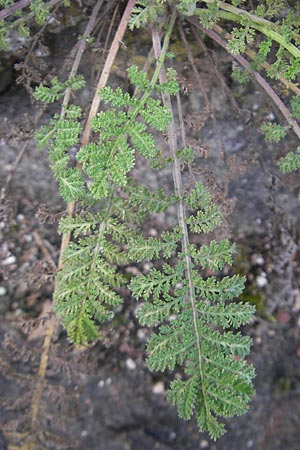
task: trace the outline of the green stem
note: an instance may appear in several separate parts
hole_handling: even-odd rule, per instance
[[[209,407],[207,401],[207,397],[204,380],[203,359],[203,353],[200,333],[198,327],[198,313],[196,305],[196,297],[192,277],[192,265],[191,258],[189,255],[189,249],[190,245],[189,240],[188,231],[186,223],[186,216],[185,205],[183,199],[183,190],[180,165],[180,162],[177,156],[178,144],[176,134],[176,129],[170,95],[167,93],[162,94],[163,105],[167,107],[172,117],[168,127],[168,136],[169,146],[173,161],[173,172],[174,190],[175,194],[178,198],[177,209],[178,221],[182,234],[182,246],[185,262],[185,272],[188,285],[189,299],[191,305],[193,321],[193,325],[196,338],[196,342],[198,358],[198,364],[201,382],[202,391],[206,414],[208,418],[210,415]],[[152,38],[155,57],[161,62],[162,57],[159,34],[157,29],[153,26],[152,33]],[[161,84],[166,81],[166,73],[162,64],[159,79]]]
[[[218,2],[219,7],[220,5],[221,10],[217,13],[220,18],[235,22],[242,22],[246,18],[251,22],[250,26],[258,31],[271,38],[284,48],[291,54],[296,58],[300,58],[300,50],[291,43],[286,41],[284,37],[278,32],[274,28],[276,27],[273,23],[249,13],[246,11],[234,7],[223,2]],[[194,14],[200,16],[203,10],[200,8],[196,8]],[[203,0],[207,3],[213,3],[213,0]]]
[[[151,95],[159,78],[160,73],[164,64],[165,57],[167,52],[169,48],[169,44],[172,31],[173,30],[176,18],[176,12],[171,17],[165,34],[163,46],[161,50],[161,55],[157,62],[155,70],[151,80],[149,89],[143,95],[135,109],[130,115],[131,116],[124,126],[119,135],[121,139],[126,135],[128,130],[132,124],[135,120],[137,116],[144,106]],[[111,160],[115,154],[115,152],[118,147],[118,138],[117,138],[113,147],[110,154],[107,165],[109,166]]]

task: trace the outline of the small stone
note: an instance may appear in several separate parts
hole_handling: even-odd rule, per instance
[[[262,338],[260,336],[256,336],[254,340],[255,344],[260,345],[262,342]]]
[[[105,384],[105,381],[104,380],[100,380],[98,383],[98,387],[101,388],[103,388]]]
[[[0,286],[0,296],[2,296],[6,295],[7,291],[5,288],[6,287]]]
[[[106,379],[106,383],[107,385],[111,385],[112,384],[112,380],[110,377]]]
[[[130,266],[126,268],[126,273],[128,273],[134,276],[139,275],[140,272],[139,271],[137,267],[133,266]]]
[[[252,439],[249,439],[247,442],[247,448],[253,448],[254,443]]]
[[[176,435],[177,436],[175,431],[171,431],[169,434],[169,436],[170,440],[174,441],[176,439]]]
[[[86,436],[87,438],[88,434],[87,430],[83,430],[81,433],[81,437],[85,438]]]
[[[173,321],[177,319],[177,315],[175,314],[173,314],[169,316],[169,321]]]
[[[2,261],[2,265],[5,266],[13,264],[16,262],[16,257],[13,255],[10,256],[6,258],[6,259]]]
[[[158,234],[157,230],[154,228],[150,228],[149,233],[150,236],[152,237],[156,237]]]
[[[207,440],[204,439],[200,441],[200,448],[203,449],[208,448],[209,446],[209,444]]]
[[[254,255],[253,259],[253,263],[257,265],[262,266],[264,263],[264,257],[263,259],[262,255]]]
[[[156,395],[161,395],[165,394],[165,386],[163,382],[161,380],[153,385],[152,392]]]
[[[144,341],[146,338],[146,334],[144,330],[142,329],[138,329],[137,334],[137,336],[140,341]]]
[[[136,364],[134,360],[130,358],[128,358],[125,363],[127,369],[130,370],[136,370]]]
[[[263,288],[261,287],[265,287],[268,283],[267,277],[265,272],[262,272],[262,274],[256,277],[256,282],[257,286]]]
[[[148,273],[151,269],[153,266],[151,263],[146,263],[143,265],[143,269],[144,273]]]

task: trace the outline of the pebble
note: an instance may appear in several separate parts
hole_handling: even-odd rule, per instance
[[[253,259],[253,263],[257,265],[262,266],[264,263],[264,257],[263,259],[262,255],[255,255]]]
[[[146,334],[144,330],[142,329],[138,329],[137,334],[137,336],[140,341],[144,341],[146,338]]]
[[[16,262],[16,257],[13,255],[12,255],[8,257],[2,261],[2,265],[5,266],[13,264]]]
[[[158,231],[154,228],[150,228],[149,233],[150,236],[152,237],[156,237],[158,235]]]
[[[165,386],[163,382],[161,380],[153,385],[152,392],[156,395],[161,395],[165,394]]]
[[[144,273],[148,273],[151,269],[153,266],[153,264],[149,263],[145,263],[143,266],[143,271]]]
[[[275,120],[275,116],[273,112],[270,112],[267,116],[266,118],[271,121],[274,121]]]
[[[263,272],[258,276],[256,278],[256,283],[258,287],[265,287],[268,283],[267,277],[265,272]]]
[[[130,370],[136,370],[136,364],[134,360],[130,358],[128,358],[125,363],[127,369]]]
[[[201,440],[200,443],[200,448],[203,449],[208,448],[209,446],[209,444],[207,440]]]
[[[5,288],[6,287],[0,286],[0,296],[2,296],[6,295],[7,291]]]
[[[262,338],[260,336],[256,336],[254,340],[255,344],[260,345],[262,342]]]

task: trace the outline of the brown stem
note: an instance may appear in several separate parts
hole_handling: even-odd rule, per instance
[[[224,91],[224,92],[228,97],[234,109],[240,114],[241,112],[239,106],[236,101],[222,74],[219,72],[213,59],[210,55],[208,50],[200,36],[194,27],[192,27],[192,30],[196,41],[202,49],[204,53],[205,57],[209,63],[217,78]]]
[[[20,1],[16,3],[10,7],[1,11],[0,12],[0,20],[5,18],[14,13],[15,11],[23,9],[31,3],[31,0],[20,0]]]
[[[24,154],[28,145],[28,142],[26,142],[22,147],[6,178],[4,185],[1,190],[0,198],[0,202],[3,202],[7,193],[8,188],[12,178]]]
[[[115,59],[120,46],[121,41],[125,33],[130,16],[133,8],[137,0],[129,0],[112,43],[107,57],[99,80],[97,85],[95,94],[92,103],[83,135],[82,140],[82,145],[86,145],[88,144],[91,131],[91,123],[92,119],[96,116],[101,100],[99,91],[104,88],[107,82],[113,63]]]
[[[186,50],[187,56],[195,75],[199,82],[199,86],[205,101],[205,107],[208,114],[210,113],[210,104],[206,90],[203,87],[202,79],[200,73],[197,68],[195,62],[193,55],[185,35],[182,25],[181,24],[179,20],[177,24],[179,32],[179,33],[183,43]]]
[[[300,90],[295,83],[291,82],[286,79],[279,73],[278,80],[287,88],[296,94],[296,95],[300,96]],[[220,35],[224,37],[228,40],[232,39],[232,36],[228,33],[225,32],[225,30],[215,23],[213,26],[213,30],[215,31]],[[253,60],[255,60],[256,56],[257,56],[255,52],[249,48],[245,50],[246,55],[248,56]],[[272,67],[271,66],[268,62],[265,61],[262,65],[264,69],[268,70]]]
[[[273,101],[276,105],[284,117],[291,127],[299,140],[300,138],[300,128],[296,121],[292,118],[289,111],[280,98],[267,81],[255,70],[251,70],[248,62],[243,56],[239,55],[233,55],[234,58],[250,73]],[[218,34],[211,30],[206,29],[199,23],[193,18],[188,18],[188,21],[203,32],[225,49],[227,49],[227,41],[223,40]]]
[[[121,41],[125,33],[131,12],[137,0],[129,0],[111,46],[100,77],[96,88],[85,127],[82,138],[82,145],[86,145],[88,144],[91,132],[91,121],[97,114],[101,99],[100,98],[100,90],[105,87],[114,61],[120,46]],[[61,246],[58,268],[59,270],[62,266],[62,256],[70,241],[70,233],[63,234]],[[67,215],[73,215],[75,206],[75,202],[70,202],[67,207]]]

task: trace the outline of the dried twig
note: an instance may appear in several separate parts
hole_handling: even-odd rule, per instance
[[[28,146],[28,142],[25,142],[22,146],[22,147],[11,168],[6,178],[4,185],[1,190],[0,200],[1,204],[4,200],[12,178]]]
[[[250,69],[250,66],[248,62],[243,56],[239,55],[232,55],[245,69],[251,73],[254,78],[265,91],[268,95],[273,101],[291,127],[299,140],[300,138],[300,128],[298,124],[292,117],[289,111],[277,94],[267,81],[256,71]],[[188,18],[188,21],[207,35],[221,46],[226,49],[227,47],[227,41],[223,40],[218,34],[211,30],[206,29],[199,23],[193,18]]]

